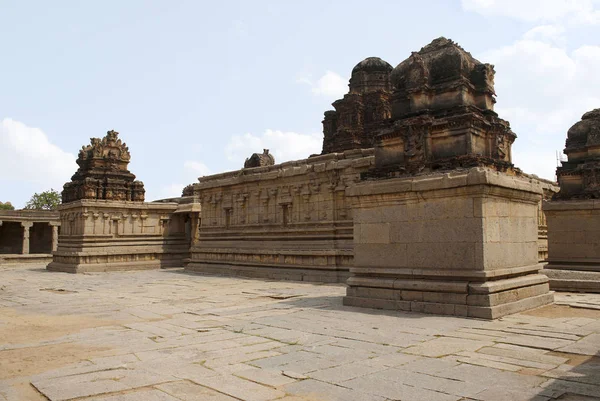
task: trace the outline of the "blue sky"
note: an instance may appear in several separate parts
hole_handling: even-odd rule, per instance
[[[147,200],[177,195],[183,186],[196,181],[198,176],[241,168],[248,155],[269,147],[279,163],[320,152],[322,115],[346,90],[351,68],[365,57],[380,56],[394,66],[438,36],[452,38],[481,61],[496,64],[497,113],[510,122],[518,137],[513,148],[514,163],[523,170],[552,179],[556,165],[555,151],[563,149],[566,131],[586,111],[600,106],[600,2],[593,0],[445,0],[421,2],[395,1],[134,1],[0,1],[0,45],[2,60],[0,71],[0,199],[21,208],[33,193],[53,188],[60,190],[76,169],[75,154],[92,137],[102,137],[109,129],[117,130],[132,152],[131,171],[146,184]]]

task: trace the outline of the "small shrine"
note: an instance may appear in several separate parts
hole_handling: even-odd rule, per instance
[[[511,130],[508,122],[500,118],[493,110],[495,99],[493,66],[479,61],[452,40],[441,37],[434,40],[396,66],[390,75],[393,92],[391,98],[391,120],[378,132],[375,144],[376,167],[403,172],[412,173],[460,167],[491,166],[501,171],[512,167],[511,148],[516,136]]]
[[[145,192],[143,182],[135,180],[136,176],[127,169],[131,157],[128,148],[125,143],[118,139],[118,132],[112,130],[107,132],[105,138],[90,138],[90,145],[83,146],[79,153],[77,161],[79,167],[76,173],[71,177],[71,181],[65,184],[62,193],[62,202],[67,203],[82,199],[96,199],[122,201],[136,201],[143,202]]]

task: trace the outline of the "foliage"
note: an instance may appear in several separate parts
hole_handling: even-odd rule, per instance
[[[52,210],[55,209],[60,205],[61,201],[61,196],[59,192],[53,189],[48,190],[41,193],[35,193],[27,203],[24,209]]]
[[[3,203],[4,202],[0,202],[0,210],[13,210],[15,209],[13,205],[9,202]]]

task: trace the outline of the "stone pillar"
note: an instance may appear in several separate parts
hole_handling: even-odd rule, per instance
[[[58,224],[56,223],[49,223],[49,224],[52,228],[52,252],[54,252],[57,250],[58,246]]]
[[[29,240],[30,238],[30,231],[29,231],[33,224],[32,222],[21,222],[24,231],[23,232],[23,237],[22,254],[29,254],[30,246]]]

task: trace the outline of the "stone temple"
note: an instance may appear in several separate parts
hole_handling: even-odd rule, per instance
[[[587,113],[569,132],[565,152],[570,159],[557,170],[558,184],[527,174],[513,165],[511,147],[517,137],[506,120],[495,112],[494,66],[480,61],[450,39],[438,38],[394,66],[376,56],[365,59],[352,69],[348,92],[324,113],[322,154],[278,164],[268,149],[250,155],[240,170],[205,176],[185,188],[181,197],[145,203],[144,186],[127,168],[132,154],[117,132],[109,130],[104,138],[95,138],[79,152],[77,173],[64,186],[59,214],[60,234],[47,270],[76,273],[84,272],[185,267],[186,272],[327,283],[346,283],[345,305],[491,319],[552,303],[554,289],[591,290],[597,288],[600,261],[596,215],[598,192],[598,109]]]
[[[347,93],[324,114],[322,152],[302,159],[279,163],[269,149],[252,149],[240,169],[203,177],[185,187],[181,197],[147,202],[143,185],[127,167],[139,149],[129,149],[115,130],[94,138],[79,151],[78,170],[64,187],[58,211],[0,211],[0,400],[123,401],[146,400],[359,401],[581,401],[600,400],[600,294],[600,252],[600,109],[589,111],[568,131],[564,152],[568,157],[557,170],[557,183],[526,174],[513,164],[511,147],[518,138],[508,122],[495,112],[494,66],[478,60],[452,40],[439,37],[394,66],[375,56],[359,62],[352,71]]]

